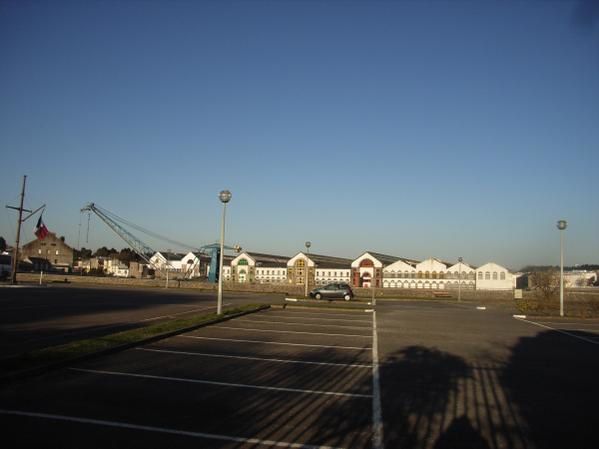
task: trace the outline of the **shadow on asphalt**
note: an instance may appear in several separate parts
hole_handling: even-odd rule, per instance
[[[482,363],[470,364],[460,357],[428,347],[414,346],[405,348],[385,361],[381,368],[383,388],[383,413],[386,448],[420,449],[429,448],[438,449],[561,448],[599,448],[599,439],[596,427],[596,405],[599,401],[598,377],[599,369],[599,348],[595,345],[575,339],[554,331],[547,331],[532,337],[522,337],[513,348],[507,364]],[[586,334],[587,338],[597,337],[593,334]]]

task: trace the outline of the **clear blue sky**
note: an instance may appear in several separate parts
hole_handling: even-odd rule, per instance
[[[599,263],[599,209],[597,205],[599,153],[599,3],[595,1],[436,1],[321,2],[313,1],[206,1],[0,2],[0,196],[3,208],[0,233],[12,244],[16,227],[14,213],[3,206],[18,203],[22,174],[28,174],[27,207],[46,203],[45,223],[75,247],[126,246],[94,217],[86,242],[86,217],[79,237],[80,208],[90,200],[132,221],[178,240],[198,245],[218,240],[220,217],[219,191],[227,187],[234,195],[228,209],[227,242],[250,250],[293,255],[310,239],[314,253],[354,257],[367,250],[420,259],[432,256],[454,261],[459,256],[476,265],[491,261],[516,269],[526,264],[558,264],[560,238],[554,223],[562,217],[569,222],[566,238],[567,263]],[[25,225],[23,240],[31,238],[34,219]],[[170,246],[146,240],[162,250]]]

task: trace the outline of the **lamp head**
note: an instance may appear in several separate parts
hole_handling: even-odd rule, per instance
[[[219,198],[222,203],[228,203],[231,199],[232,195],[230,191],[226,190],[224,190],[219,193]]]
[[[565,230],[567,227],[567,221],[565,220],[559,220],[557,223],[557,228],[560,230]]]
[[[311,243],[310,241],[306,241],[305,244],[306,248],[310,249],[309,248],[311,247]]]

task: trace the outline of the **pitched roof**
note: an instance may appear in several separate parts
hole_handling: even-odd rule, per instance
[[[324,255],[320,255],[309,253],[303,253],[314,262],[318,268],[351,268],[352,259],[350,259],[331,256]]]
[[[371,255],[377,259],[385,265],[389,265],[399,260],[400,260],[410,265],[414,265],[420,262],[419,261],[412,259],[405,258],[397,256],[393,256],[379,253],[371,251],[366,251]]]
[[[291,257],[286,256],[275,255],[263,253],[260,253],[245,251],[241,254],[245,253],[254,259],[257,267],[269,267],[286,266],[287,262]]]

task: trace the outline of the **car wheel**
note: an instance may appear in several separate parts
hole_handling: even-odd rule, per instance
[[[346,294],[344,297],[345,300],[348,301],[352,298],[351,297],[349,294]]]
[[[318,300],[320,300],[322,297],[320,293],[316,293],[315,298]]]

